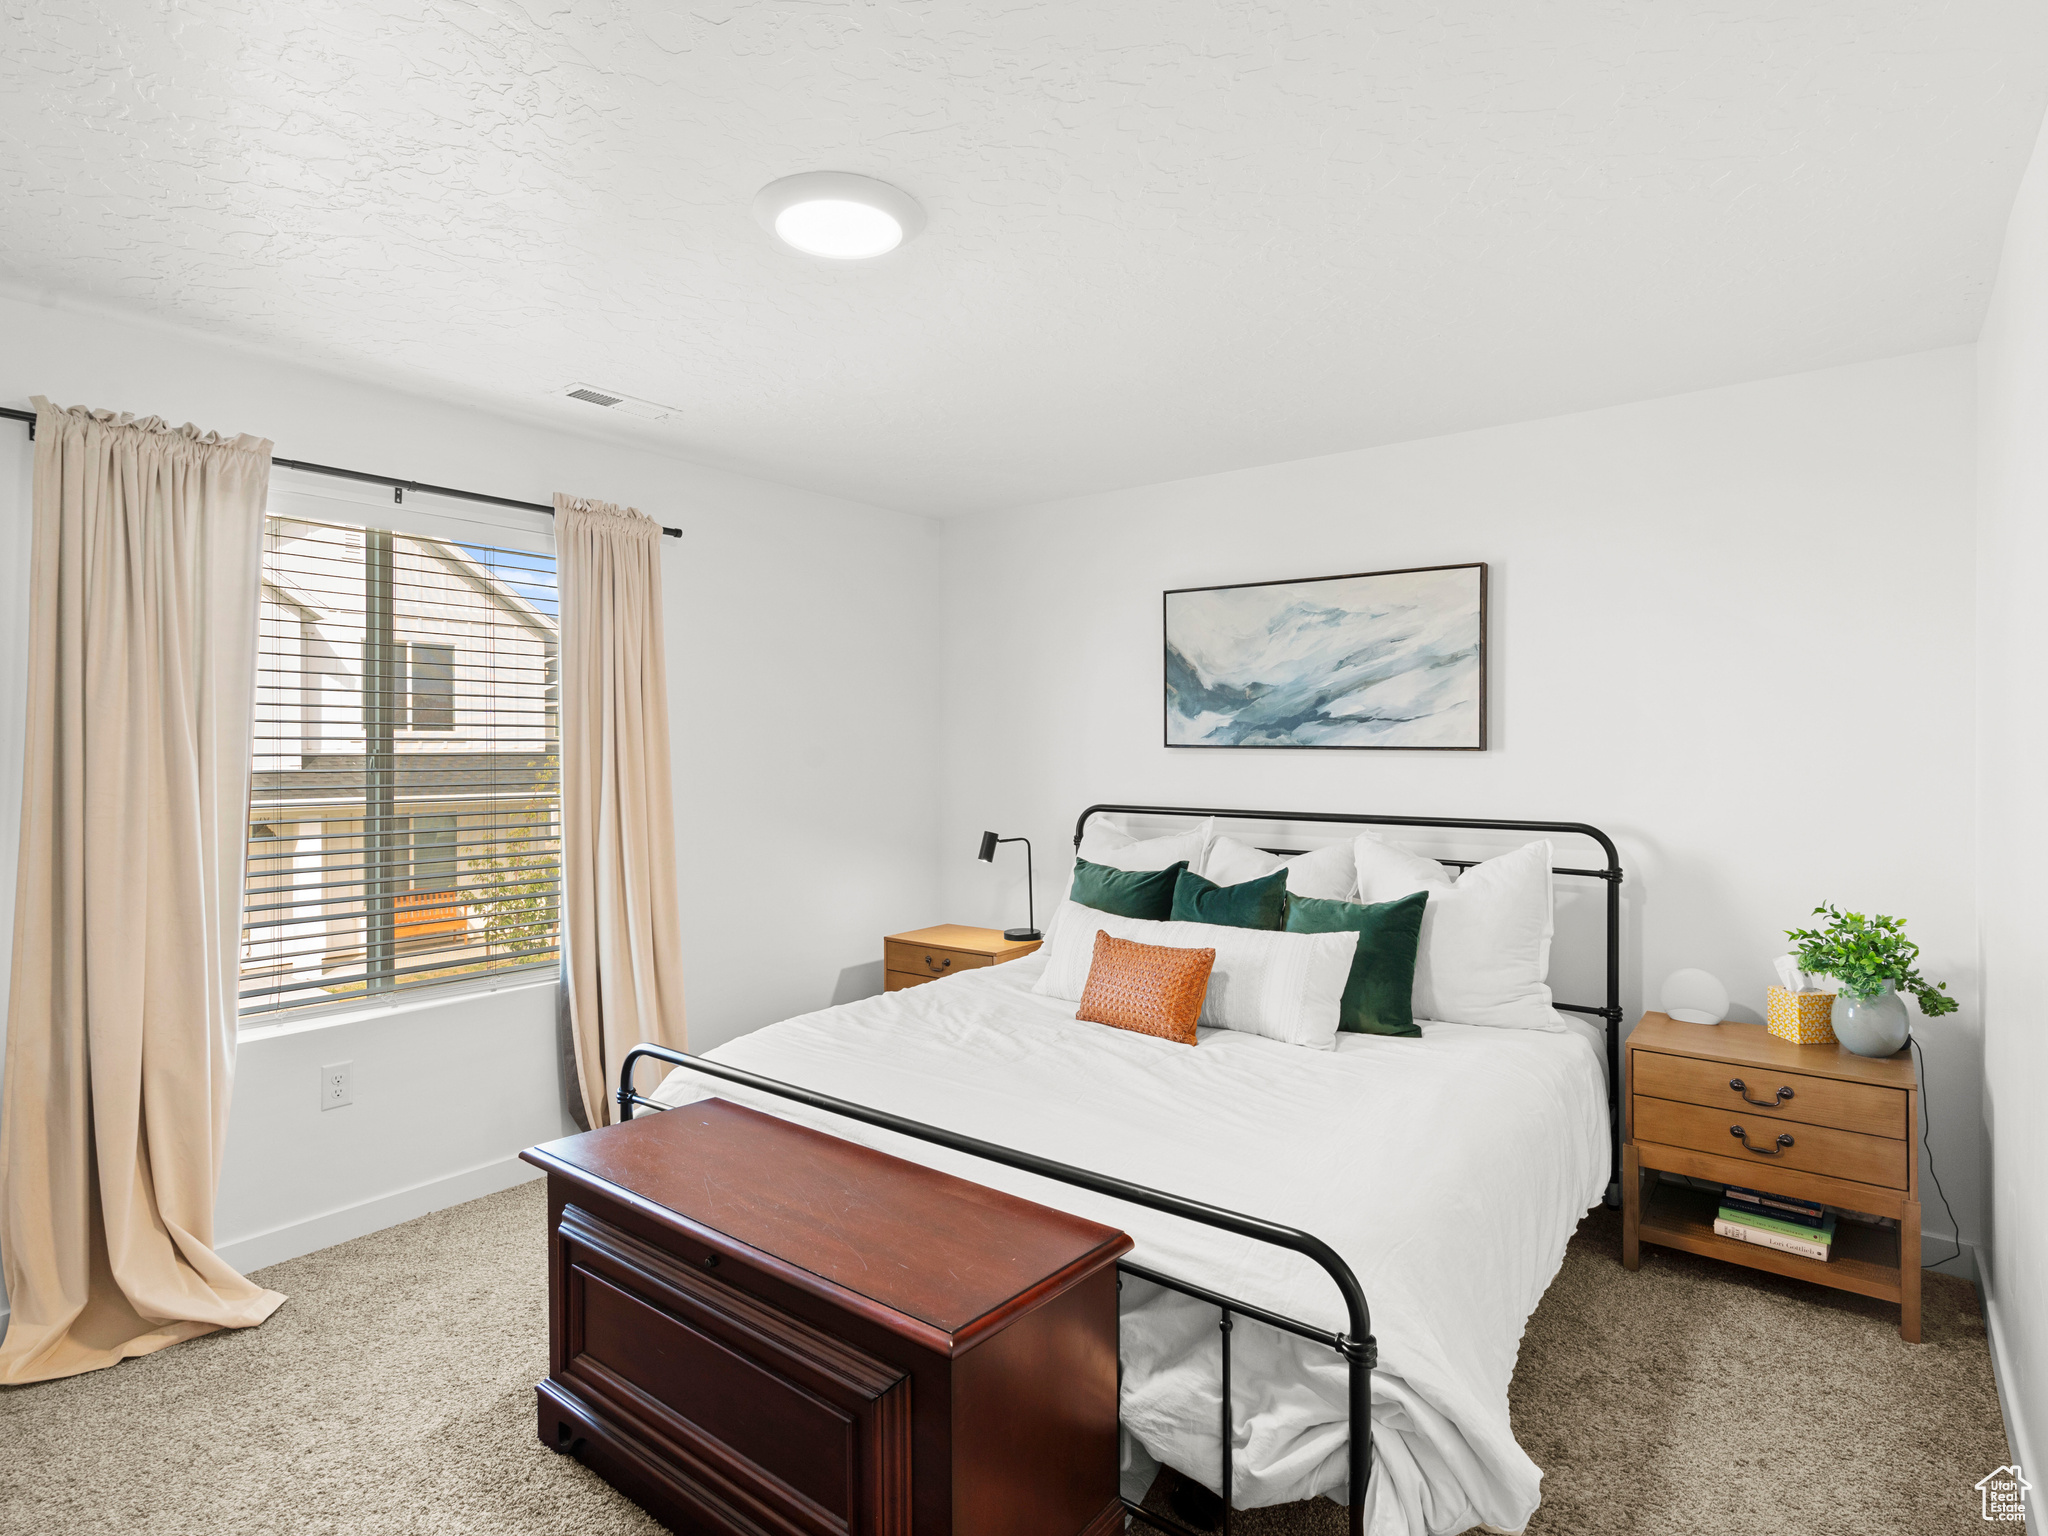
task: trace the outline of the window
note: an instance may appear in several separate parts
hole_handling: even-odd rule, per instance
[[[409,646],[411,661],[409,728],[415,730],[451,731],[454,727],[454,666],[455,650],[452,645],[412,642]]]
[[[556,965],[559,921],[558,642],[554,561],[550,555],[274,515],[266,523],[240,997],[244,1017]]]
[[[457,818],[453,815],[434,815],[412,818],[413,846],[411,879],[413,891],[451,891],[457,889]]]

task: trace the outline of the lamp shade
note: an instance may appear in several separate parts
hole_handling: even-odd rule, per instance
[[[977,857],[980,861],[993,862],[998,842],[998,835],[992,831],[985,831],[982,835]]]

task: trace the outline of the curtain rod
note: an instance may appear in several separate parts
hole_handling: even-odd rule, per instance
[[[339,468],[272,456],[272,464],[279,467],[362,482],[388,485],[392,487],[394,503],[401,503],[406,490],[554,515],[553,506],[424,483],[395,477]],[[0,406],[0,418],[19,420],[28,426],[30,437],[34,438],[36,413]],[[682,529],[664,526],[661,531],[667,537],[682,538]]]

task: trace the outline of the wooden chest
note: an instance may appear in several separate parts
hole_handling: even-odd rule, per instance
[[[1102,1536],[1123,1526],[1117,1491],[1117,1258],[1132,1246],[1125,1234],[716,1099],[535,1147],[523,1156],[548,1173],[550,1204],[550,1373],[538,1386],[540,1439],[577,1456],[677,1531],[786,1536]]]

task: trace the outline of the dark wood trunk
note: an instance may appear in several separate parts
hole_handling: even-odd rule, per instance
[[[555,1450],[575,1454],[676,1531],[785,1536],[1103,1536],[1122,1527],[1117,1490],[1116,1259],[1132,1245],[1123,1233],[722,1101],[711,1100],[537,1147],[524,1156],[549,1174],[551,1374],[538,1386],[540,1439]]]

